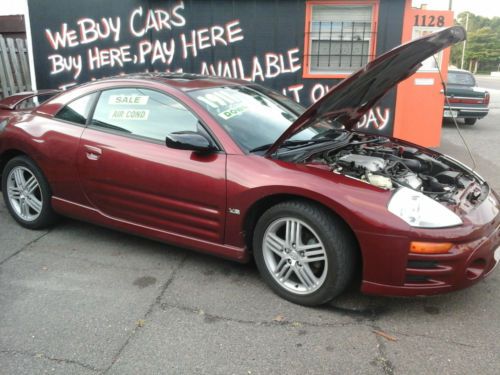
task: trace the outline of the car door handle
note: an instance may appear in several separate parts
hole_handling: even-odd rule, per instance
[[[102,151],[100,148],[93,146],[88,145],[84,145],[84,147],[86,151],[86,157],[90,160],[98,160],[100,157],[102,153]]]

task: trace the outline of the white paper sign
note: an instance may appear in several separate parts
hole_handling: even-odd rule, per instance
[[[149,97],[150,96],[140,95],[110,95],[109,99],[108,104],[117,105],[145,105],[148,103]]]
[[[434,85],[434,81],[435,82],[433,78],[416,78],[414,81],[415,85],[422,86],[430,86]]]
[[[121,109],[119,110],[112,110],[109,114],[109,119],[114,120],[127,120],[144,121],[148,120],[149,114],[149,110],[137,109]]]
[[[224,111],[219,113],[218,116],[226,120],[239,115],[247,111],[248,107],[244,105],[240,105],[232,108],[228,108],[228,109]]]

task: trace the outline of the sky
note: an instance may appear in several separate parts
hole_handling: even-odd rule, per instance
[[[464,11],[469,11],[475,14],[490,18],[495,16],[500,17],[500,1],[496,0],[452,0],[452,8],[455,14],[455,16]],[[430,9],[447,10],[449,6],[449,0],[413,0],[412,5],[419,8],[421,4],[427,4],[427,8]]]
[[[467,10],[473,13],[487,17],[500,16],[500,0],[452,0],[455,15]],[[26,4],[26,0],[18,0],[14,1],[10,0],[0,0],[0,14],[8,15],[9,14],[22,14],[25,12]],[[413,6],[420,7],[420,4],[427,4],[428,9],[437,9],[441,10],[448,9],[449,4],[449,0],[413,0]]]

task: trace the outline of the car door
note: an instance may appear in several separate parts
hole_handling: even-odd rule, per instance
[[[179,131],[198,131],[208,135],[196,116],[180,102],[163,93],[143,88],[122,88],[103,91],[98,100],[92,119],[82,135],[78,155],[78,167],[82,188],[91,204],[104,215],[141,225],[212,242],[223,242],[226,202],[226,187],[225,174],[226,156],[223,151],[203,155],[187,150],[170,149],[165,144],[165,138],[169,133]]]

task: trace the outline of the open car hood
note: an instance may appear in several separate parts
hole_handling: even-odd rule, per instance
[[[318,121],[329,119],[338,121],[350,131],[361,118],[386,92],[417,71],[423,61],[445,48],[466,39],[466,33],[464,28],[460,26],[453,26],[401,45],[385,53],[369,63],[361,69],[344,80],[334,87],[323,97],[305,111],[277,140],[266,152],[266,156],[273,154],[280,146],[285,141]]]

